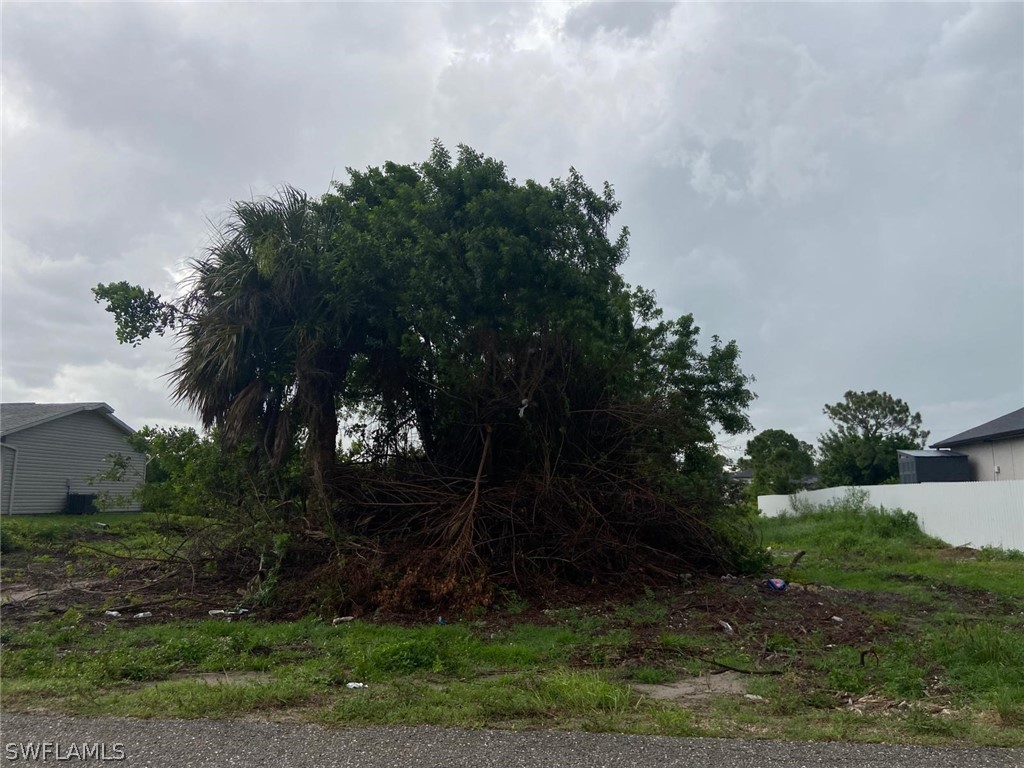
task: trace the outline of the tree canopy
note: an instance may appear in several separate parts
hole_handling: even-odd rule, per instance
[[[627,285],[618,271],[628,254],[628,231],[609,232],[619,205],[609,184],[594,192],[575,171],[546,185],[509,178],[503,164],[461,145],[455,158],[437,142],[426,162],[349,171],[349,179],[318,200],[286,186],[271,198],[234,203],[228,223],[194,267],[181,298],[168,304],[143,289],[123,283],[96,286],[94,293],[114,315],[120,341],[132,343],[173,328],[181,345],[178,364],[171,373],[175,394],[231,445],[250,440],[272,464],[299,451],[304,457],[322,526],[421,538],[450,564],[499,570],[556,562],[571,569],[620,567],[644,547],[666,558],[722,558],[711,521],[722,509],[722,473],[715,461],[714,430],[735,434],[750,429],[745,410],[753,396],[735,344],[712,337],[709,350],[701,352],[698,326],[690,315],[665,320],[652,292]]]
[[[760,433],[747,443],[746,456],[740,461],[741,465],[752,470],[753,476],[751,487],[753,494],[790,494],[803,487],[801,481],[814,473],[813,447],[801,441],[787,431],[776,429],[769,429]]]
[[[870,485],[883,483],[898,478],[897,450],[923,448],[929,433],[922,428],[921,414],[912,412],[905,402],[886,393],[877,391],[861,392],[847,391],[842,402],[825,406],[824,413],[832,420],[834,427],[819,437],[820,467],[821,480],[829,485]]]

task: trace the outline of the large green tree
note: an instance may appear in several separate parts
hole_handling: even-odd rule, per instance
[[[372,335],[350,393],[353,406],[372,406],[387,439],[409,427],[432,460],[467,469],[479,458],[480,429],[496,431],[491,449],[506,454],[495,470],[509,474],[531,461],[565,443],[566,428],[577,420],[593,430],[603,417],[593,409],[600,404],[646,400],[675,409],[674,445],[663,446],[671,454],[712,442],[711,424],[733,432],[746,429],[747,379],[739,370],[737,345],[713,339],[709,355],[698,351],[699,330],[690,315],[666,322],[648,292],[627,286],[617,271],[628,254],[626,231],[609,238],[610,221],[620,206],[607,186],[601,195],[590,189],[576,172],[547,186],[509,179],[502,164],[461,146],[457,161],[438,145],[427,162],[415,168],[392,165],[355,173],[325,201],[339,208],[344,225],[339,234],[352,256],[337,266],[372,274]],[[620,425],[628,421],[621,411],[613,419]]]
[[[286,187],[275,198],[235,204],[227,227],[195,268],[181,300],[168,304],[141,288],[118,283],[94,289],[115,316],[121,341],[131,342],[173,327],[182,349],[172,376],[178,396],[235,443],[249,437],[278,459],[295,445],[303,452],[327,516],[351,526],[391,525],[390,530],[423,530],[431,543],[464,559],[476,553],[578,564],[603,557],[601,541],[676,553],[710,547],[710,519],[723,507],[720,468],[715,460],[715,430],[736,434],[750,429],[745,410],[753,395],[739,365],[738,346],[714,337],[704,352],[693,316],[665,319],[650,292],[627,285],[618,271],[628,254],[628,232],[610,230],[619,205],[610,186],[596,192],[572,169],[565,180],[516,182],[501,163],[462,146],[455,157],[437,142],[426,162],[349,171],[349,179],[318,200]],[[346,477],[335,481],[339,428],[347,428]]]
[[[824,413],[832,420],[834,427],[819,437],[819,471],[823,482],[828,485],[872,485],[891,481],[898,477],[897,450],[922,448],[930,434],[922,428],[921,413],[911,411],[907,403],[882,391],[859,392],[847,391],[842,402],[824,406]]]
[[[813,447],[801,441],[787,431],[776,429],[770,429],[762,432],[747,443],[746,456],[741,461],[741,465],[753,471],[752,492],[756,494],[790,494],[802,487],[801,481],[814,473]]]

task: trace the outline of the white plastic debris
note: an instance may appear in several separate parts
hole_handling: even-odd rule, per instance
[[[350,682],[345,685],[349,689],[362,689],[367,687],[365,683],[359,682]]]
[[[343,616],[341,617],[337,617],[332,620],[332,625],[338,625],[344,623],[353,621],[355,617],[353,616]]]
[[[109,528],[108,524],[101,522],[95,522],[95,525],[102,528]]]
[[[107,610],[104,615],[108,617],[117,618],[121,616],[120,612],[113,610]]]
[[[725,633],[730,635],[734,633],[734,630],[730,623],[719,619],[718,625],[722,628]]]
[[[239,608],[233,610],[215,609],[207,611],[209,616],[226,616],[230,617],[237,616],[241,616],[249,613],[249,610],[245,608]]]
[[[519,418],[523,418],[525,411],[529,404],[529,400],[525,398],[521,401],[521,406],[519,410]]]
[[[152,617],[152,613],[147,611],[146,612],[142,612],[135,614],[133,618],[138,619],[148,618]]]
[[[831,620],[836,623],[843,623],[844,620],[840,617],[835,615],[831,617]]]
[[[744,698],[753,701],[765,701],[766,699],[760,695],[752,694],[744,694]]]

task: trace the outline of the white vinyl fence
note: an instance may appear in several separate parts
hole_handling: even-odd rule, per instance
[[[1024,480],[992,482],[931,483],[867,486],[857,489],[868,493],[868,504],[893,509],[898,508],[915,514],[925,532],[954,546],[967,545],[978,548],[986,546],[1024,550]],[[852,488],[838,487],[797,493],[794,497],[782,495],[758,496],[758,506],[762,515],[773,517],[791,511],[793,498],[818,505],[842,498]]]

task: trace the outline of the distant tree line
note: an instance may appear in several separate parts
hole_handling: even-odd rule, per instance
[[[924,448],[929,433],[923,429],[921,413],[911,411],[905,402],[885,392],[863,392],[847,391],[842,402],[824,406],[824,411],[834,426],[819,437],[817,449],[787,432],[776,429],[765,430],[748,442],[745,456],[738,462],[741,467],[752,471],[751,493],[755,495],[792,493],[809,485],[828,487],[844,485],[873,485],[896,481],[898,477],[898,450]]]

